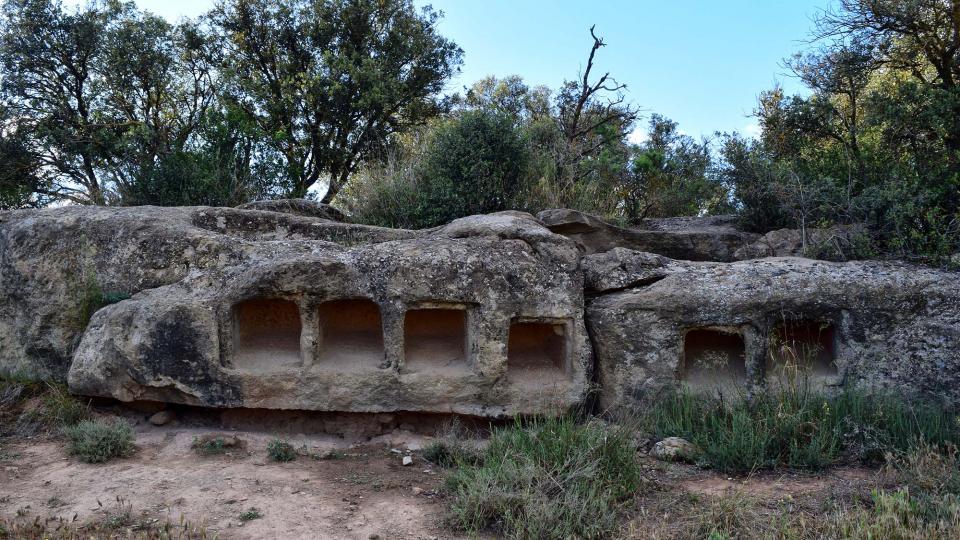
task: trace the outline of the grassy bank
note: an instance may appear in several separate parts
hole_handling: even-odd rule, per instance
[[[654,438],[683,437],[702,449],[701,464],[729,473],[745,473],[761,469],[780,467],[817,470],[843,461],[853,460],[863,463],[882,463],[888,453],[901,454],[926,443],[939,447],[960,442],[960,431],[956,415],[934,404],[910,403],[889,394],[871,394],[851,389],[831,396],[801,388],[791,388],[784,391],[763,394],[749,400],[744,397],[725,400],[689,393],[672,394],[657,402],[643,418],[643,426]]]

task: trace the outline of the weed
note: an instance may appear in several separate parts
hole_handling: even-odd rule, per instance
[[[536,538],[595,538],[607,536],[615,529],[619,517],[627,502],[644,483],[629,434],[624,429],[607,427],[599,422],[580,424],[569,416],[557,418],[539,418],[524,422],[518,420],[511,426],[495,430],[478,463],[462,465],[448,476],[446,489],[452,497],[451,520],[457,527],[473,532],[493,527],[508,537]]]
[[[227,447],[223,437],[203,438],[199,438],[195,437],[192,442],[191,447],[198,454],[204,456],[218,455],[226,453]]]
[[[295,460],[297,455],[297,451],[289,442],[279,439],[274,439],[267,444],[267,452],[270,459],[276,462],[289,462]]]
[[[116,509],[87,522],[78,521],[76,516],[71,519],[56,517],[43,518],[39,516],[30,519],[24,513],[10,519],[0,518],[0,538],[53,538],[67,540],[93,538],[134,538],[146,540],[198,539],[217,538],[216,534],[209,534],[204,525],[188,522],[182,516],[178,522],[156,519],[147,519],[135,520],[131,505],[118,496]]]
[[[75,329],[79,332],[84,330],[89,324],[92,317],[96,312],[104,307],[130,298],[132,296],[125,292],[104,292],[97,280],[95,276],[91,273],[86,278],[83,283],[81,283],[78,295],[77,310],[75,318]]]
[[[882,461],[886,453],[904,453],[924,441],[937,445],[960,442],[960,431],[953,415],[933,405],[911,404],[893,396],[867,393],[850,390],[831,396],[816,393],[803,386],[795,386],[781,391],[764,393],[749,400],[742,396],[727,401],[690,393],[680,393],[663,398],[651,408],[643,422],[647,430],[657,437],[680,436],[696,444],[703,450],[703,464],[726,472],[739,473],[780,466],[816,470],[835,463],[845,457],[868,463]]]
[[[76,398],[69,393],[65,385],[48,382],[42,401],[42,417],[47,426],[63,428],[73,426],[89,417],[90,413],[89,404]]]
[[[75,455],[82,461],[89,463],[103,463],[115,457],[122,457],[130,455],[134,451],[133,434],[131,428],[125,421],[117,420],[110,422],[99,420],[94,421],[84,420],[76,425],[65,429],[64,433],[68,439],[68,450],[70,454]]]
[[[241,522],[246,522],[264,517],[258,508],[252,507],[247,510],[239,514],[239,518]]]

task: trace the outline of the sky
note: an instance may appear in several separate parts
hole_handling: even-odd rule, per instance
[[[414,0],[418,6],[429,4],[444,14],[439,26],[441,33],[456,42],[464,51],[463,71],[447,85],[447,92],[457,91],[486,76],[521,75],[528,84],[556,88],[566,79],[575,78],[584,66],[592,42],[589,31],[591,24],[608,45],[597,54],[594,70],[598,73],[606,72],[628,86],[627,99],[641,108],[646,117],[655,112],[677,121],[682,132],[698,137],[711,135],[717,131],[756,134],[756,120],[749,118],[760,92],[779,84],[789,93],[802,93],[802,87],[782,69],[782,59],[806,48],[813,15],[831,4],[828,0]],[[212,0],[136,0],[142,8],[171,19],[197,16],[212,7]],[[646,125],[643,120],[631,138],[642,141]]]

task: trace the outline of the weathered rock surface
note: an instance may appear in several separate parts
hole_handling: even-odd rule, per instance
[[[700,456],[701,451],[697,446],[683,438],[675,437],[668,437],[655,443],[649,453],[650,457],[664,461],[677,461],[694,462]]]
[[[768,232],[756,241],[737,249],[733,256],[737,260],[744,260],[771,257],[779,257],[796,256],[838,261],[848,258],[858,240],[867,237],[865,227],[852,225],[850,226],[838,226],[824,229],[814,228],[806,230],[807,239],[805,244],[801,230],[795,229],[780,229]]]
[[[698,261],[736,261],[734,253],[739,249],[756,241],[760,235],[739,231],[734,227],[732,217],[720,216],[704,218],[673,218],[658,220],[647,220],[638,228],[622,228],[606,222],[595,216],[569,209],[555,209],[541,212],[537,216],[551,231],[568,237],[575,241],[586,254],[602,253],[618,247],[653,253],[675,259]]]
[[[642,280],[650,274],[650,254],[622,250],[602,257],[594,256],[583,259],[586,277],[611,267],[611,258],[619,261],[617,281],[607,286],[611,292],[594,298],[587,306],[587,320],[596,355],[602,410],[636,410],[681,380],[708,391],[745,392],[758,385],[775,381],[785,364],[796,364],[806,375],[826,385],[855,384],[892,389],[898,393],[921,394],[955,405],[960,404],[960,285],[958,274],[898,263],[864,262],[835,263],[797,258],[773,258],[727,264],[670,262],[657,271],[667,274],[645,285]],[[640,284],[621,291],[619,284],[631,282],[636,276]]]
[[[727,259],[757,238],[736,231],[728,218],[656,220],[645,223],[646,230],[617,229],[583,213],[557,210],[535,217],[518,211],[470,217],[425,231],[383,229],[333,220],[297,201],[259,208],[112,208],[76,207],[0,213],[0,372],[20,371],[67,380],[73,392],[128,401],[145,400],[204,406],[391,413],[399,411],[451,412],[487,416],[548,412],[583,403],[589,386],[598,383],[601,410],[635,412],[664,390],[683,384],[710,391],[747,392],[787,377],[787,368],[804,370],[822,385],[859,384],[960,403],[960,274],[897,263],[862,262],[834,263],[797,258],[770,258],[729,263],[680,260],[666,257]],[[93,295],[125,293],[86,320]],[[621,244],[648,246],[659,254],[629,248]]]
[[[345,215],[338,209],[332,206],[314,201],[300,198],[296,199],[266,200],[256,201],[240,205],[236,208],[244,210],[258,210],[278,212],[306,217],[318,218],[341,222],[345,222],[349,221]]]
[[[467,217],[423,236],[351,225],[347,236],[328,235],[342,243],[306,238],[297,221],[287,220],[279,233],[275,213],[225,209],[146,209],[141,223],[125,210],[77,209],[73,226],[99,234],[91,253],[141,256],[142,234],[161,236],[176,244],[163,247],[185,261],[146,281],[140,261],[100,260],[63,240],[60,249],[78,267],[90,266],[98,281],[113,290],[135,292],[132,298],[103,308],[93,316],[69,362],[76,335],[57,334],[63,326],[55,320],[29,337],[55,342],[60,352],[49,364],[57,374],[69,367],[68,383],[75,393],[129,400],[152,400],[203,406],[375,412],[402,410],[494,415],[541,412],[579,403],[584,398],[593,363],[583,319],[583,288],[577,249],[571,241],[549,232],[530,215],[514,214]],[[47,263],[44,279],[55,287],[69,272],[32,240],[3,249],[10,260],[3,270],[21,284],[31,302],[9,306],[26,322],[70,311],[70,299],[43,302],[45,289],[34,289],[41,277],[26,259]],[[63,213],[17,213],[2,229],[14,241],[26,215],[45,221],[31,226],[42,231],[62,230]],[[34,362],[30,341],[20,341],[16,323],[3,334],[22,358],[7,369]],[[206,259],[197,257],[196,243],[205,246]]]

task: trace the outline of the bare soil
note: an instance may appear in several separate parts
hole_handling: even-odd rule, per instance
[[[277,538],[423,539],[456,538],[443,524],[444,506],[436,491],[442,481],[442,472],[415,455],[413,466],[401,466],[402,455],[390,451],[398,446],[418,448],[424,438],[404,432],[354,448],[336,437],[318,436],[288,438],[296,447],[320,454],[335,452],[327,460],[301,456],[289,463],[269,462],[265,448],[273,436],[263,432],[229,432],[246,442],[246,448],[228,455],[200,456],[191,447],[192,440],[211,430],[143,425],[138,426],[136,437],[136,455],[99,465],[85,464],[67,455],[61,442],[45,438],[5,443],[6,458],[0,464],[0,516],[11,520],[16,514],[81,522],[98,520],[118,511],[121,505],[131,508],[137,521],[168,520],[177,524],[182,518],[202,525],[211,536],[242,539]],[[253,507],[263,516],[243,523],[239,515]]]
[[[461,537],[445,523],[447,503],[440,490],[446,470],[426,462],[419,452],[432,438],[401,429],[370,439],[321,434],[282,436],[301,451],[295,462],[279,463],[269,461],[266,446],[277,435],[266,427],[226,431],[186,424],[155,427],[144,421],[144,414],[128,411],[123,415],[135,422],[137,452],[130,457],[98,465],[85,464],[65,452],[63,441],[49,436],[4,440],[0,457],[0,518],[7,520],[61,519],[78,523],[106,522],[128,508],[134,523],[180,523],[182,519],[202,528],[208,537],[228,539],[294,538],[393,539],[444,539]],[[761,513],[803,512],[816,517],[825,499],[847,499],[882,483],[875,469],[835,468],[820,473],[766,472],[745,477],[733,477],[683,464],[664,463],[643,457],[652,488],[639,494],[631,516],[623,523],[623,538],[684,538],[688,531],[680,526],[692,510],[709,507],[712,501],[723,501],[746,497]],[[221,455],[201,456],[190,446],[196,438],[218,433],[238,437],[244,444]],[[243,522],[239,516],[254,507],[261,517]],[[412,456],[413,465],[402,466],[403,456]]]

